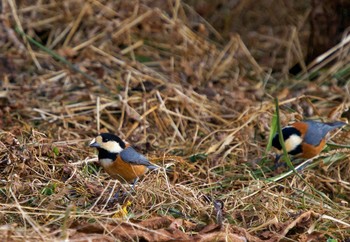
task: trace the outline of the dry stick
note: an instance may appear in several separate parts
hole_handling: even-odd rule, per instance
[[[73,36],[77,30],[79,26],[81,21],[88,9],[89,5],[87,2],[83,7],[74,23],[72,28],[68,35],[63,44],[63,47],[66,47],[69,43]]]
[[[115,180],[114,181],[113,187],[112,189],[109,193],[109,194],[108,198],[103,206],[100,211],[100,212],[104,211],[107,206],[109,202],[110,200],[111,202],[112,197],[115,193],[115,190],[118,183],[119,183],[121,187],[122,185],[119,181]],[[110,180],[108,184],[110,184],[111,181]],[[106,186],[106,188],[110,187],[108,186],[110,185]],[[104,194],[102,193],[100,197]],[[119,188],[118,191],[119,193]]]
[[[98,203],[102,198],[103,194],[105,194],[105,193],[108,189],[110,185],[111,181],[110,179],[108,182],[108,183],[104,188],[100,195],[96,200],[93,205],[92,205],[88,211],[90,212]]]
[[[203,17],[190,6],[187,4],[183,2],[182,1],[182,6],[186,7],[187,10],[191,12],[191,14],[192,14],[199,18],[201,22],[202,22],[207,26],[208,30],[212,32],[215,36],[215,37],[221,41],[223,40],[223,38],[219,32]]]
[[[90,2],[95,5],[102,9],[103,9],[103,11],[109,14],[111,14],[115,16],[118,16],[119,14],[120,13],[114,10],[114,9],[107,5],[105,5],[100,2],[96,0],[91,0]]]
[[[142,120],[149,114],[153,112],[159,108],[158,106],[154,106],[152,107],[143,114],[141,115],[140,119],[141,120],[136,122],[135,123],[129,130],[126,134],[125,137],[129,137],[132,132],[136,129],[140,121]]]
[[[178,95],[179,96],[188,102],[196,106],[198,106],[198,110],[206,112],[210,115],[209,116],[213,117],[217,119],[228,126],[229,122],[223,118],[211,111],[214,108],[210,105],[205,105],[203,100],[202,102],[196,101],[190,98],[189,95],[182,92],[177,88],[174,88],[174,90]],[[172,111],[168,110],[169,113],[173,115],[181,117],[181,118],[191,120],[191,121],[203,123],[203,121],[197,116],[196,118],[192,118],[187,116],[182,115],[184,114],[179,114]],[[192,112],[192,116],[196,116],[193,114]],[[189,108],[188,111],[190,111]]]
[[[16,197],[12,190],[11,186],[9,189],[9,190],[15,202],[15,204],[17,208],[20,212],[22,215],[23,219],[27,221],[33,228],[36,231],[43,241],[45,241],[44,237],[43,236],[41,231],[40,230],[41,227],[32,220],[31,217],[28,216],[24,210],[23,210]]]
[[[289,39],[286,44],[286,57],[285,55],[286,63],[284,69],[287,67],[286,73],[288,73],[288,70],[291,65],[290,62],[293,60],[294,56],[292,56],[292,50],[295,39],[297,39],[299,38],[298,33],[296,29],[296,27],[292,26],[294,27],[290,27],[291,31],[290,31],[291,33]]]
[[[172,12],[174,21],[177,21],[178,17],[178,13],[180,5],[180,1],[179,0],[175,0],[175,4],[173,5],[176,5],[172,8]]]
[[[55,37],[55,38],[49,45],[48,43],[48,48],[53,49],[57,44],[61,42],[61,41],[67,34],[71,28],[73,24],[74,23],[69,23],[59,35]],[[79,51],[74,48],[73,49],[75,51]]]
[[[8,2],[11,8],[12,14],[14,18],[17,25],[16,30],[17,33],[19,31],[23,33],[24,32],[23,29],[22,25],[17,14],[15,2],[12,0],[8,0]],[[25,42],[28,49],[30,55],[37,68],[40,70],[42,70],[42,68],[33,51],[31,47],[27,41],[26,42],[27,38],[24,36],[26,35],[22,35],[22,37],[24,41]]]
[[[343,221],[327,215],[324,214],[322,215],[321,216],[322,219],[326,219],[330,220],[334,222],[336,222],[343,225],[347,227],[350,227],[350,224]]]
[[[94,42],[103,37],[106,36],[106,33],[104,32],[97,34],[92,37],[84,42],[83,42],[72,48],[73,50],[77,52],[78,51],[93,44]]]
[[[47,216],[47,214],[49,214],[53,216],[60,216],[62,219],[64,216],[65,210],[61,210],[42,208],[25,206],[21,206],[21,207],[29,211],[25,211],[26,215],[38,215]],[[95,212],[88,210],[84,210],[86,211],[80,211],[79,213],[75,213],[71,214],[71,218],[91,218],[91,216],[97,216],[95,215],[101,216],[99,217],[105,216],[105,218],[111,221],[115,220],[111,218],[108,218],[115,213],[114,211],[110,212]],[[18,207],[14,204],[0,203],[0,208],[4,208],[11,209],[16,208]],[[19,212],[17,211],[7,210],[6,213],[13,214],[19,214]],[[1,210],[2,213],[5,210]],[[107,188],[108,190],[108,185]]]
[[[169,110],[166,107],[165,103],[160,94],[158,90],[157,90],[156,94],[160,103],[160,105],[159,109],[162,111],[164,111],[169,119],[171,127],[172,126],[174,130],[174,131],[179,138],[184,142],[186,141],[180,132],[178,128],[171,117],[167,111]]]
[[[128,104],[127,102],[128,100],[128,96],[129,84],[131,77],[131,73],[129,70],[128,73],[126,80],[126,83],[124,95],[124,100],[122,100],[123,106],[122,106],[120,122],[119,125],[118,130],[121,130],[122,127],[124,122],[126,109]]]
[[[219,54],[215,60],[208,74],[207,75],[206,79],[209,80],[211,79],[215,71],[217,71],[218,68],[220,63],[224,62],[225,57],[233,59],[234,55],[234,54],[237,50],[238,49],[237,40],[236,38],[231,38],[231,40],[229,42]]]
[[[74,205],[71,204],[67,206],[64,217],[63,223],[61,227],[61,239],[64,240],[68,240],[69,236],[68,230],[69,228],[69,219],[71,215],[72,210],[74,209]]]
[[[54,23],[64,18],[63,14],[61,14],[59,15],[42,20],[32,23],[28,23],[27,28],[40,28],[40,27]]]
[[[136,42],[135,43],[130,45],[124,49],[120,51],[121,56],[122,55],[125,55],[130,52],[142,46],[143,46],[144,42],[143,40],[140,40]]]
[[[10,21],[7,16],[2,18],[2,23],[0,23],[4,26],[6,33],[7,31],[7,37],[14,45],[18,50],[23,51],[26,49],[25,45],[23,44],[21,40],[20,41],[11,26]],[[3,6],[1,12],[2,16],[6,16],[6,14],[8,11],[7,7],[5,6]]]
[[[251,63],[256,69],[255,71],[260,75],[261,74],[265,74],[264,70],[262,69],[249,50],[240,37],[240,36],[237,35],[241,49]]]
[[[117,38],[127,30],[133,28],[131,27],[135,26],[146,19],[154,14],[154,10],[148,10],[148,11],[139,16],[131,21],[130,22],[130,18],[129,18],[124,21],[120,23],[120,26],[122,26],[117,32],[112,35],[112,38],[115,39]],[[128,22],[130,23],[127,23]]]
[[[65,64],[72,70],[78,73],[79,73],[89,80],[93,82],[94,84],[99,86],[105,91],[108,93],[110,93],[110,91],[106,86],[99,82],[93,77],[85,72],[84,72],[77,66],[73,64],[66,59],[47,47],[45,46],[44,46],[27,35],[18,27],[16,27],[16,32],[17,32],[27,40],[31,43],[35,45],[46,52],[59,61]]]
[[[99,134],[100,131],[100,109],[101,111],[100,106],[100,98],[98,95],[96,102],[96,114],[97,126],[97,130]]]
[[[124,69],[125,69],[132,72],[133,74],[139,76],[142,80],[142,78],[156,81],[156,82],[161,83],[163,84],[168,82],[168,79],[161,74],[162,73],[157,72],[151,68],[148,67],[139,63],[142,67],[142,71],[153,74],[154,75],[158,77],[158,78],[150,76],[151,75],[143,74],[142,72],[135,68],[129,65],[124,61],[119,59],[112,55],[92,45],[91,44],[90,49],[103,56],[108,58],[108,59],[117,64]]]
[[[335,53],[339,51],[343,48],[350,43],[350,35],[345,38],[339,43],[332,48],[327,51],[319,56],[315,59],[307,66],[308,72],[303,72],[299,78],[300,79],[306,79],[313,73],[320,69],[333,60],[339,56],[335,54]]]

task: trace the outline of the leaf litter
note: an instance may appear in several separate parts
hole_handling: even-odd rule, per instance
[[[315,82],[305,81],[306,72],[301,80],[290,78],[286,81],[279,81],[279,73],[270,73],[237,34],[225,39],[207,22],[199,17],[191,7],[180,1],[170,1],[167,5],[156,1],[44,1],[34,2],[9,0],[2,3],[1,44],[2,79],[0,94],[0,238],[9,241],[35,240],[106,241],[132,241],[136,240],[159,241],[177,240],[190,241],[280,241],[285,239],[304,241],[349,238],[349,156],[347,127],[333,135],[331,144],[301,172],[304,180],[292,172],[278,179],[272,168],[274,151],[266,151],[274,110],[274,97],[278,95],[280,102],[280,120],[283,125],[308,117],[335,120],[348,120],[349,93],[345,82],[335,78],[341,69],[341,77],[346,77],[343,68],[348,60],[341,57],[324,72],[320,71]],[[115,133],[132,143],[138,150],[163,168],[145,175],[132,193],[129,186],[110,179],[97,164],[96,154],[86,146],[91,138],[103,131]],[[128,195],[118,202],[109,202],[119,186]],[[348,44],[345,39],[342,48],[335,48],[335,55],[344,57]],[[325,67],[325,63],[311,66],[313,73]],[[275,69],[285,69],[285,63]],[[271,49],[277,43],[271,40]],[[270,47],[264,41],[263,48]]]

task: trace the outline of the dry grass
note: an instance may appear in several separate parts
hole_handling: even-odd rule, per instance
[[[0,41],[2,85],[0,92],[0,239],[12,241],[41,241],[69,239],[73,241],[96,240],[167,240],[173,237],[179,239],[235,240],[237,235],[252,241],[278,241],[285,236],[292,241],[314,239],[319,241],[333,238],[344,240],[350,237],[350,187],[349,138],[347,126],[331,139],[344,147],[331,146],[319,157],[309,162],[300,177],[292,172],[282,176],[276,175],[272,169],[272,152],[266,152],[271,122],[274,111],[273,96],[280,99],[282,124],[308,117],[336,120],[349,118],[348,64],[349,60],[347,39],[325,58],[314,64],[299,79],[277,80],[282,72],[270,74],[270,69],[255,60],[260,58],[252,53],[237,34],[225,39],[207,22],[199,17],[191,7],[180,1],[167,1],[167,6],[157,1],[16,1],[3,1]],[[122,207],[117,203],[108,203],[109,199],[120,184],[110,179],[96,164],[96,156],[86,143],[100,131],[113,132],[132,143],[155,163],[167,168],[149,174],[137,185],[135,193],[130,194],[127,219],[115,214]],[[282,70],[302,56],[295,39],[280,39],[282,56],[284,45],[290,46],[287,59],[275,68]],[[225,210],[219,211],[212,204],[216,201],[223,201]],[[164,230],[152,226],[155,218],[159,218]],[[305,79],[317,72],[317,79],[311,82]],[[114,232],[118,227],[133,232]],[[276,41],[272,41],[271,48],[275,48]],[[270,47],[265,41],[262,48]]]

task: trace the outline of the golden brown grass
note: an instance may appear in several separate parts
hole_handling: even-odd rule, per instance
[[[348,119],[349,94],[346,79],[348,75],[348,41],[335,48],[330,57],[313,64],[299,79],[278,79],[281,73],[270,73],[270,69],[263,67],[237,34],[226,40],[207,22],[199,17],[191,7],[180,1],[167,1],[166,5],[157,1],[16,1],[3,1],[2,21],[0,38],[2,86],[0,93],[0,239],[12,241],[87,240],[166,240],[170,238],[204,240],[230,240],[246,238],[250,241],[277,241],[285,237],[292,241],[314,239],[319,241],[333,238],[344,240],[350,236],[349,203],[350,191],[349,143],[348,126],[335,134],[331,141],[344,146],[330,145],[321,156],[309,162],[301,173],[304,180],[292,172],[278,176],[272,169],[273,151],[266,152],[271,122],[275,108],[272,98],[279,96],[282,124],[308,117],[318,117],[331,120]],[[148,174],[128,197],[127,216],[119,215],[121,204],[107,202],[121,184],[111,179],[96,164],[97,159],[93,150],[88,148],[86,143],[100,131],[113,132],[135,145],[139,151],[164,168]],[[302,51],[285,39],[281,39],[282,46],[290,44],[287,60],[276,69],[282,69],[299,59]],[[224,211],[218,211],[213,204],[216,200],[224,203]],[[313,83],[305,79],[315,70],[319,73]],[[130,191],[128,185],[123,185],[123,190]]]

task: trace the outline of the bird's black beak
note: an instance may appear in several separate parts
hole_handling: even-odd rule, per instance
[[[101,145],[97,143],[95,139],[94,139],[90,142],[89,147],[92,147],[99,148],[100,146]]]

